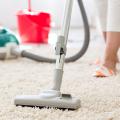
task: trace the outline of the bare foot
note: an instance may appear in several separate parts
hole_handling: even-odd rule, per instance
[[[116,63],[118,62],[114,61],[112,61],[108,60],[110,61],[106,60],[108,61],[104,61],[102,65],[111,70],[115,73],[116,73]]]

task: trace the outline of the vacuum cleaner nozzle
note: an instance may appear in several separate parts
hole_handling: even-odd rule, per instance
[[[45,108],[43,107],[52,108],[67,109],[71,110],[75,110],[79,108],[80,106],[80,100],[71,96],[72,95],[66,94],[61,94],[58,98],[58,96],[49,97],[41,95],[27,95],[17,96],[15,99],[14,104],[17,106],[23,106],[30,107],[34,107]]]

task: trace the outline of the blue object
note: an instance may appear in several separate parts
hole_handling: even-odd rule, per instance
[[[17,38],[14,33],[13,33],[9,30],[5,28],[0,28],[0,47],[4,47],[7,45],[5,44],[12,43],[17,43],[15,44],[19,45],[18,39]]]

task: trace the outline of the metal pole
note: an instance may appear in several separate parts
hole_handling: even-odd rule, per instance
[[[68,37],[69,30],[71,18],[72,11],[73,5],[73,0],[67,0],[66,2],[65,9],[66,7],[63,21],[63,24],[60,35],[58,36],[58,40],[56,44],[56,66],[54,78],[54,83],[53,90],[60,91],[62,80],[63,74],[63,70],[65,59],[66,52],[66,48]]]

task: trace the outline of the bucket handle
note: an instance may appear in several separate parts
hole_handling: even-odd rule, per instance
[[[28,0],[28,11],[31,12],[31,0]]]

